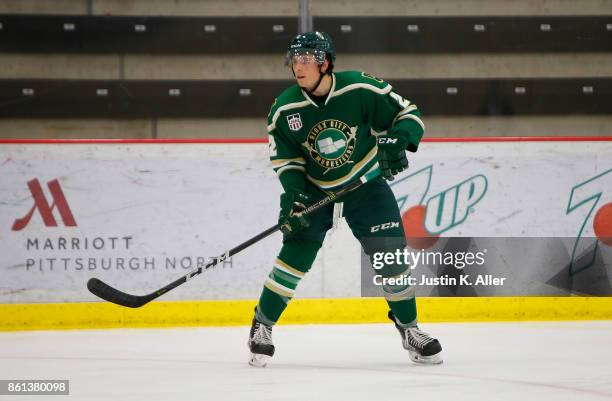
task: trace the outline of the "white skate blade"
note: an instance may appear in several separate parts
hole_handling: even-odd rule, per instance
[[[413,351],[409,350],[409,356],[412,362],[419,364],[435,365],[444,363],[440,353],[434,355],[428,356],[423,356]]]
[[[248,362],[250,366],[257,367],[262,367],[260,368],[266,367],[267,363],[270,358],[270,356],[262,354],[258,354],[250,353],[249,360]]]

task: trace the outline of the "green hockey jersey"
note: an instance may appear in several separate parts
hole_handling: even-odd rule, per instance
[[[318,105],[296,84],[285,90],[275,101],[268,116],[270,160],[285,190],[304,188],[306,179],[323,190],[335,190],[356,180],[367,172],[378,167],[377,159],[376,136],[385,134],[392,126],[395,133],[401,133],[409,138],[408,151],[416,152],[425,128],[417,106],[394,92],[389,84],[365,73],[354,71],[332,73],[332,87],[324,103]]]

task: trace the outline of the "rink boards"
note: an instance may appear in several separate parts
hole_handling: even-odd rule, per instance
[[[0,329],[246,324],[281,242],[279,233],[164,296],[161,301],[136,311],[99,302],[84,286],[88,279],[95,276],[130,293],[145,294],[175,279],[275,223],[281,188],[268,163],[266,143],[138,143],[85,141],[81,143],[0,143],[0,224],[1,236]],[[594,228],[611,224],[604,206],[612,202],[612,142],[607,137],[595,140],[557,141],[424,142],[418,153],[410,156],[410,168],[392,184],[402,213],[424,209],[423,223],[428,232],[441,237],[503,237],[568,238],[563,255],[570,267],[571,287],[550,284],[549,278],[563,273],[567,267],[541,263],[539,268],[521,271],[521,266],[508,266],[527,283],[539,281],[543,284],[521,290],[510,286],[492,287],[468,297],[460,292],[440,298],[445,293],[420,290],[419,315],[422,321],[612,318],[609,297],[566,297],[570,294],[590,294],[572,285],[582,277],[599,282],[596,295],[611,296],[609,256],[612,248],[598,238]],[[360,249],[345,223],[330,233],[311,271],[302,282],[283,322],[376,322],[384,318],[385,302],[377,298],[361,298]]]

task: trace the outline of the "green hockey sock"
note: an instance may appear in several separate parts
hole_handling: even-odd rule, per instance
[[[397,319],[400,326],[405,327],[415,326],[417,323],[417,314],[415,296],[415,287],[401,281],[397,284],[386,284],[382,286],[384,296],[391,310]],[[400,264],[388,264],[380,271],[383,277],[388,278],[398,278],[410,275],[411,271],[408,266]]]
[[[399,322],[397,323],[402,327],[409,327],[417,325],[417,316],[416,301],[414,297],[413,298],[397,301],[398,302],[387,300],[387,302],[391,310]]]
[[[292,298],[299,282],[312,265],[321,244],[313,241],[286,241],[278,257],[275,261],[272,269],[266,281],[257,306],[255,318],[262,323],[270,326],[276,323]]]

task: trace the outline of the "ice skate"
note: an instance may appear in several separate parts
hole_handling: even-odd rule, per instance
[[[388,316],[394,323],[402,338],[402,346],[408,351],[410,359],[415,363],[424,364],[440,364],[444,361],[441,356],[442,347],[437,339],[431,337],[426,333],[419,330],[418,326],[404,328],[399,325],[395,317],[391,311],[389,311]]]
[[[272,341],[272,327],[263,324],[254,319],[253,320],[248,342],[248,346],[250,350],[249,365],[257,367],[265,367],[268,361],[274,354],[275,348]]]

